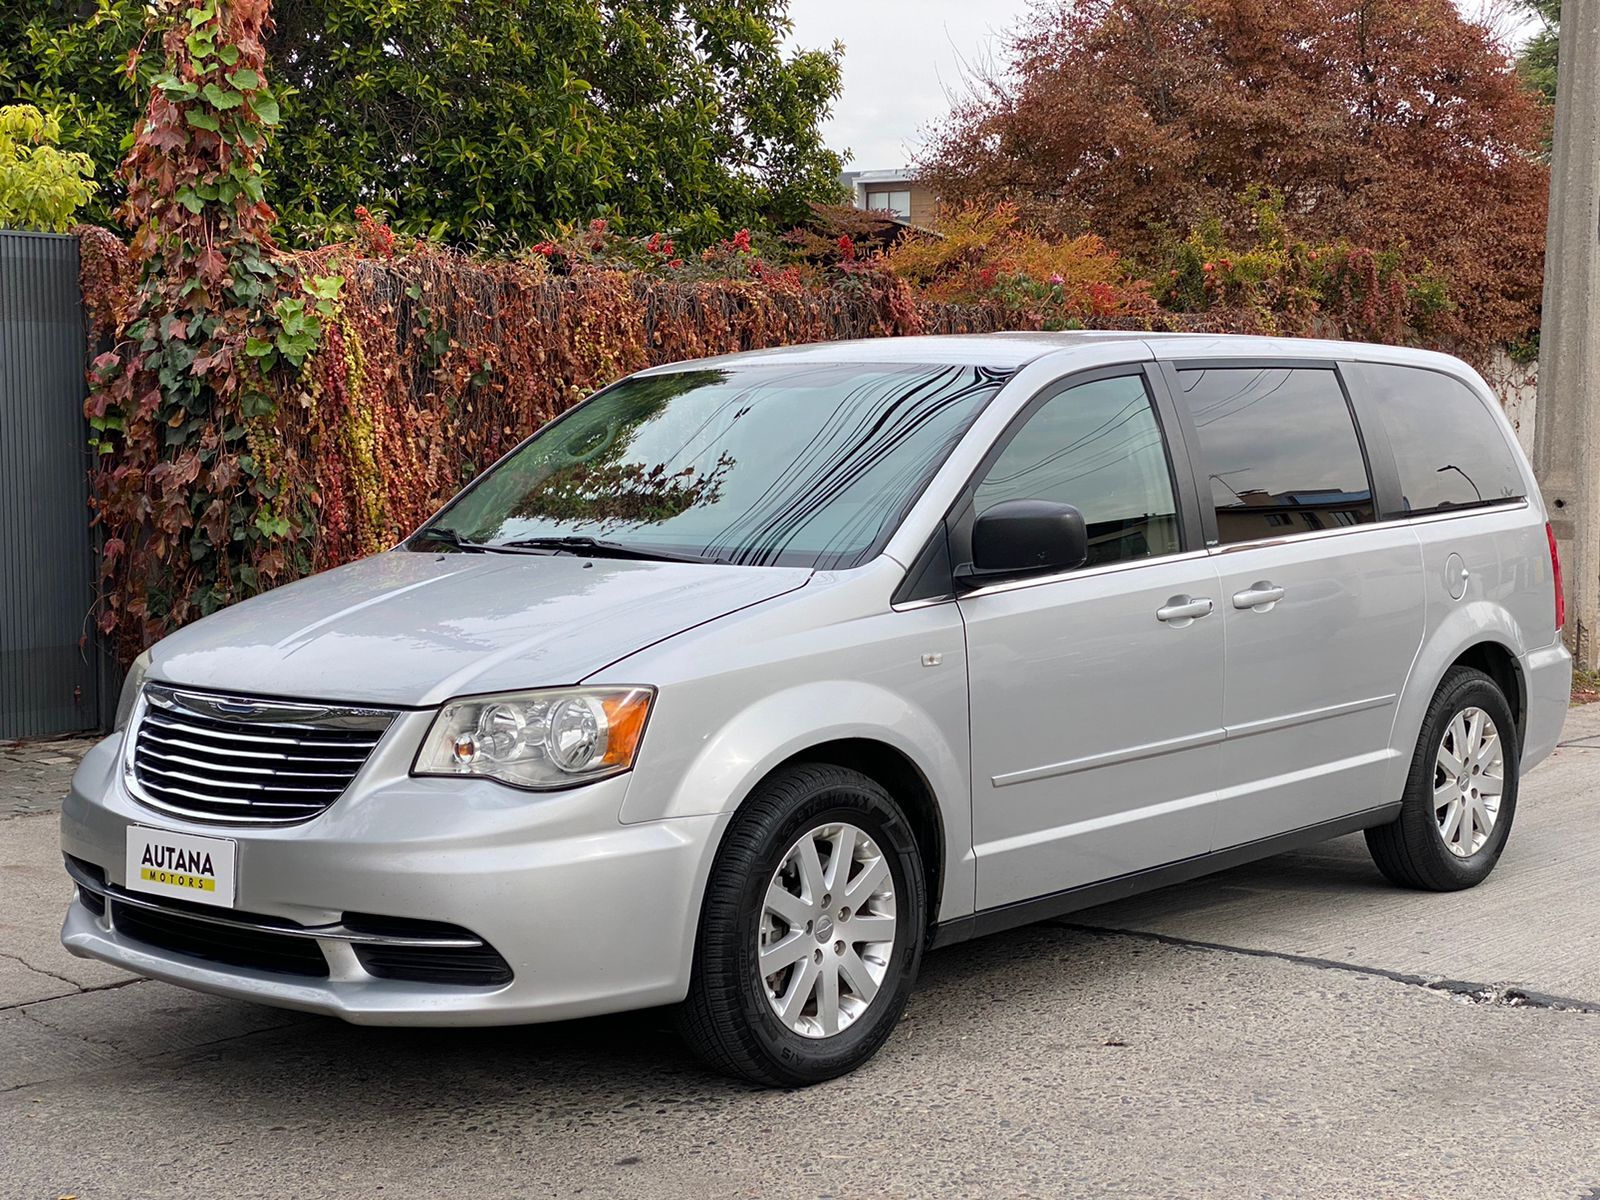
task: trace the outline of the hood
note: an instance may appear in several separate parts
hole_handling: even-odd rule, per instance
[[[575,556],[426,553],[392,551],[302,580],[212,614],[165,639],[154,648],[150,677],[157,681],[235,693],[395,706],[431,706],[457,695],[571,684],[665,637],[805,585],[809,569],[593,559]]]

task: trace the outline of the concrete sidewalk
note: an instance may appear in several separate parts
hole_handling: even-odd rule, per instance
[[[68,885],[48,815],[0,820],[0,887],[11,900],[0,921],[0,1184],[4,1197],[418,1196],[482,1194],[643,1197],[1114,1196],[1600,1199],[1600,830],[1600,705],[1573,711],[1562,750],[1524,782],[1510,849],[1488,884],[1442,897],[1389,888],[1351,838],[1158,893],[931,955],[905,1020],[882,1055],[856,1076],[801,1093],[760,1092],[707,1075],[682,1052],[660,1012],[521,1030],[369,1030],[187,992],[71,959],[54,943]]]

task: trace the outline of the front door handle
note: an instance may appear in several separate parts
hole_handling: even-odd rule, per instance
[[[1164,606],[1158,609],[1156,615],[1158,620],[1179,627],[1183,627],[1202,617],[1210,614],[1213,610],[1213,601],[1208,598],[1199,598],[1181,594],[1170,598]]]
[[[1259,581],[1232,596],[1233,607],[1242,610],[1267,611],[1285,596],[1285,589],[1268,581]]]

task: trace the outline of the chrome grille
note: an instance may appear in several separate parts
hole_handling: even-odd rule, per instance
[[[152,684],[145,688],[134,726],[129,771],[132,794],[151,807],[199,819],[226,823],[281,824],[306,820],[326,810],[347,788],[396,716],[393,711],[242,698],[188,691]]]

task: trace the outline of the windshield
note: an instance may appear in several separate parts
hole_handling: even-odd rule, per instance
[[[562,538],[591,538],[618,547],[732,563],[829,568],[855,565],[875,553],[988,399],[1004,384],[1007,374],[972,366],[786,366],[738,365],[629,378],[596,396],[521,445],[442,511],[427,528],[442,531],[427,548],[437,549],[446,531],[464,543],[506,546]]]

